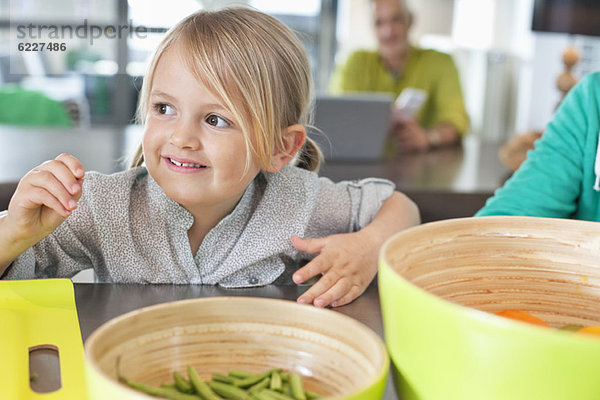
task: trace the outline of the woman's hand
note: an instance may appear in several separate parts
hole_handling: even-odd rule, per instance
[[[312,254],[320,254],[293,274],[294,283],[299,284],[315,276],[322,275],[314,285],[298,298],[299,303],[312,303],[317,307],[334,306],[341,306],[349,303],[362,294],[377,273],[377,266],[379,247],[379,242],[371,240],[361,231],[352,233],[338,234],[321,238],[303,239],[292,235],[292,243],[298,250]]]
[[[395,144],[401,152],[416,152],[430,150],[430,145],[427,132],[415,119],[407,119],[401,122],[393,124],[391,128],[391,137]]]
[[[8,214],[0,219],[0,274],[4,268],[24,251],[45,237],[60,225],[71,213],[77,206],[77,202],[81,195],[81,181],[85,173],[81,163],[74,157],[68,154],[61,154],[55,159],[44,163],[28,172],[20,181],[8,207]]]

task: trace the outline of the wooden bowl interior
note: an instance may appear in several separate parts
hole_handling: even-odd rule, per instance
[[[172,371],[185,372],[188,365],[193,365],[204,379],[209,379],[213,372],[226,373],[233,368],[253,372],[260,372],[277,367],[301,374],[307,389],[329,396],[336,396],[362,389],[372,383],[380,375],[386,359],[385,347],[374,332],[350,318],[330,310],[324,310],[287,301],[238,297],[228,298],[215,298],[187,300],[163,304],[136,311],[111,321],[92,334],[86,343],[86,353],[88,360],[107,376],[116,381],[116,363],[119,356],[122,375],[131,380],[155,386],[172,381]]]
[[[494,312],[515,307],[531,312],[548,322],[550,326],[559,327],[567,324],[600,325],[600,224],[580,221],[522,217],[486,217],[450,220],[420,226],[397,236],[388,243],[384,250],[384,260],[390,267],[407,280],[419,287],[435,295],[458,304],[488,312]]]

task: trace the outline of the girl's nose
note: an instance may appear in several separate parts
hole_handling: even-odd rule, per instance
[[[177,147],[195,150],[200,148],[202,144],[198,130],[193,128],[190,124],[179,124],[173,131],[169,139],[171,143]]]

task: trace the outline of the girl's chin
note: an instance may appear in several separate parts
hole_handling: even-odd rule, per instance
[[[187,208],[188,207],[192,207],[203,202],[203,198],[201,194],[188,192],[183,192],[179,190],[169,190],[170,188],[163,187],[163,190],[167,196],[172,200]]]
[[[167,196],[181,205],[185,207],[192,207],[197,205],[202,204],[202,203],[201,199],[200,199],[193,197],[181,195],[176,195],[172,196],[167,193]]]

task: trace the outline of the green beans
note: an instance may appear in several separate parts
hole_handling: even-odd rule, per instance
[[[318,399],[322,396],[316,393],[311,391],[305,390],[305,393],[308,400]]]
[[[184,393],[193,393],[194,390],[190,382],[187,381],[179,372],[175,371],[173,374],[175,385],[178,390]]]
[[[270,385],[270,389],[275,391],[283,389],[282,388],[282,383],[281,376],[279,372],[273,372],[271,375]]]
[[[279,373],[282,369],[273,369],[261,374],[252,374],[244,378],[238,378],[233,380],[233,384],[238,387],[245,388],[253,385],[259,382],[265,378],[270,376],[274,373]]]
[[[261,392],[264,396],[265,395],[271,399],[276,400],[295,400],[295,398],[279,392],[268,389],[265,389],[265,390]]]
[[[244,371],[238,370],[231,370],[229,371],[229,375],[230,377],[239,378],[245,378],[250,376],[253,374]]]
[[[200,400],[201,398],[197,396],[181,392],[175,387],[162,386],[158,388],[131,381],[124,379],[120,380],[128,386],[136,390],[149,394],[153,396],[165,398],[175,400]]]
[[[163,388],[157,388],[139,383],[133,382],[125,379],[121,379],[121,381],[130,387],[141,392],[142,392],[155,396],[159,396]]]
[[[186,393],[179,391],[177,387],[173,388],[160,388],[159,397],[161,397],[173,400],[202,400],[202,398],[198,396]]]
[[[182,372],[173,371],[173,382],[165,382],[159,387],[154,387],[128,380],[122,376],[117,361],[117,373],[119,381],[134,389],[157,397],[175,400],[312,400],[322,396],[305,390],[300,375],[295,373],[284,372],[280,369],[272,369],[262,373],[251,373],[239,370],[230,370],[227,375],[213,373],[209,381],[203,381],[193,366],[187,366],[187,379]]]
[[[248,390],[249,393],[254,393],[263,389],[267,388],[271,385],[273,377],[271,375],[271,378],[267,377],[250,387]]]
[[[212,380],[221,382],[226,383],[233,384],[234,377],[224,375],[217,373],[213,373],[212,376]]]
[[[229,400],[245,400],[249,397],[248,393],[244,390],[236,386],[220,382],[209,381],[208,384],[216,393]]]
[[[306,394],[305,396],[303,385],[300,376],[297,374],[290,374],[289,380],[293,397],[297,400],[306,400]]]
[[[188,374],[190,378],[190,382],[198,394],[205,400],[219,400],[222,398],[214,393],[208,384],[202,380],[201,380],[194,367],[188,365]]]

